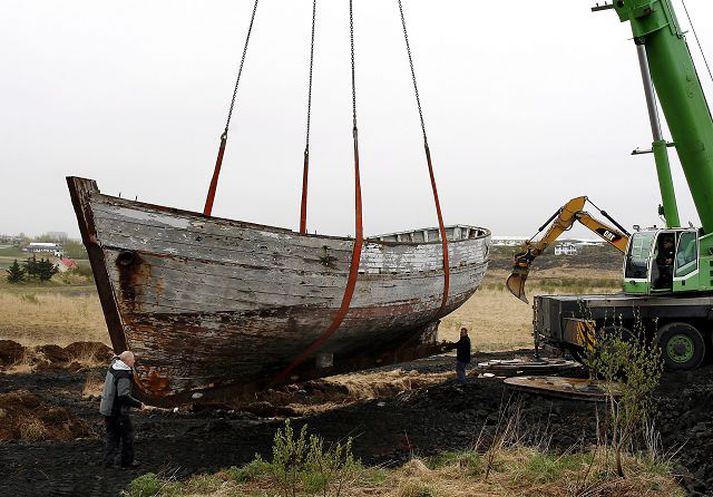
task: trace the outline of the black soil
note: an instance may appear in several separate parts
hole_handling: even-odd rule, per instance
[[[87,439],[36,442],[12,441],[0,443],[0,495],[37,496],[96,496],[115,495],[134,478],[149,471],[176,471],[179,477],[247,463],[257,453],[269,459],[273,435],[282,419],[224,410],[206,410],[191,412],[152,410],[134,413],[137,436],[137,456],[142,464],[138,470],[105,469],[101,465],[102,439],[96,399],[82,399],[81,392],[88,375],[102,375],[101,369],[74,373],[50,370],[27,375],[0,375],[0,393],[22,389],[31,391],[46,402],[70,409],[78,417],[94,427],[96,435]],[[480,437],[485,439],[495,433],[501,407],[507,403],[511,409],[520,408],[522,433],[534,438],[552,438],[551,446],[556,450],[565,450],[579,443],[589,443],[595,440],[596,404],[512,392],[497,378],[477,378],[461,389],[451,381],[387,398],[371,400],[294,420],[295,424],[308,423],[312,429],[332,442],[353,436],[355,452],[367,464],[399,465],[413,454],[427,456],[445,449],[467,449]],[[659,424],[664,449],[675,451],[683,483],[692,495],[713,495],[713,367],[709,366],[694,373],[667,374],[660,390],[661,412]],[[453,358],[437,357],[408,365],[410,370],[441,371],[450,368]],[[479,360],[505,356],[501,354],[479,355]]]

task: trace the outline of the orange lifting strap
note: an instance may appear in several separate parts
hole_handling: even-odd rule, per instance
[[[303,177],[300,216],[300,226],[299,231],[304,235],[307,231],[307,208],[308,186],[309,162],[310,128],[311,130],[311,112],[314,56],[317,0],[313,0],[311,37],[309,71],[308,92],[307,112],[306,135],[303,168]]]
[[[348,313],[356,286],[363,243],[362,202],[360,179],[360,166],[357,119],[355,68],[354,33],[353,8],[353,0],[349,0],[350,28],[352,100],[353,108],[353,143],[355,186],[355,236],[348,278],[341,304],[330,325],[311,345],[275,378],[275,382],[281,382],[288,379],[293,370],[322,348],[328,339],[338,330]],[[303,190],[303,202],[307,196]],[[306,207],[303,203],[303,212]]]

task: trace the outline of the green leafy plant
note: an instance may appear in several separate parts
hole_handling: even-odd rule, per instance
[[[633,330],[626,329],[621,323],[596,329],[595,346],[586,352],[584,361],[592,376],[604,380],[603,386],[607,396],[607,409],[605,441],[614,451],[617,475],[625,477],[622,462],[622,452],[631,445],[635,437],[646,438],[646,428],[651,425],[655,404],[654,393],[659,384],[663,370],[660,351],[657,345],[646,339],[645,326],[639,315],[635,313]]]
[[[308,436],[306,424],[297,435],[288,419],[282,428],[277,430],[273,443],[273,458],[271,464],[271,471],[284,497],[294,497],[303,491],[309,495],[321,495],[325,497],[340,497],[349,485],[361,476],[364,470],[360,462],[354,458],[352,451],[352,440],[348,439],[345,443],[338,443],[327,447],[323,439],[313,434]]]
[[[125,493],[130,497],[154,497],[159,494],[165,483],[159,476],[154,473],[150,472],[139,477],[130,482]]]

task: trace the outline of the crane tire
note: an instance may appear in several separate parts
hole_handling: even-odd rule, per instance
[[[693,370],[700,366],[706,355],[706,343],[700,331],[691,324],[682,322],[673,322],[663,326],[658,330],[656,335],[657,343],[661,350],[662,357],[665,367],[669,370],[676,371]]]

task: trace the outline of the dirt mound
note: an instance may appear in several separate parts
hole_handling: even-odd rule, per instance
[[[64,408],[47,403],[35,395],[25,390],[17,390],[0,394],[0,440],[26,440],[30,441],[47,440],[60,440],[65,441],[94,435],[88,424],[81,420]]]
[[[99,363],[103,363],[109,361],[114,354],[111,348],[100,342],[72,342],[64,348],[68,355],[73,358],[93,361]]]
[[[25,347],[16,342],[8,340],[0,340],[0,368],[14,368],[25,372],[58,369],[66,369],[75,370],[85,367],[91,367],[106,364],[113,355],[112,349],[100,342],[74,342],[64,347],[53,344],[42,345],[33,347]]]
[[[34,348],[33,350],[40,353],[44,358],[47,361],[54,364],[63,363],[68,363],[70,358],[68,353],[61,347],[57,345],[42,345]]]
[[[11,340],[0,340],[0,366],[6,366],[14,363],[18,361],[22,358],[25,349],[22,345]]]

